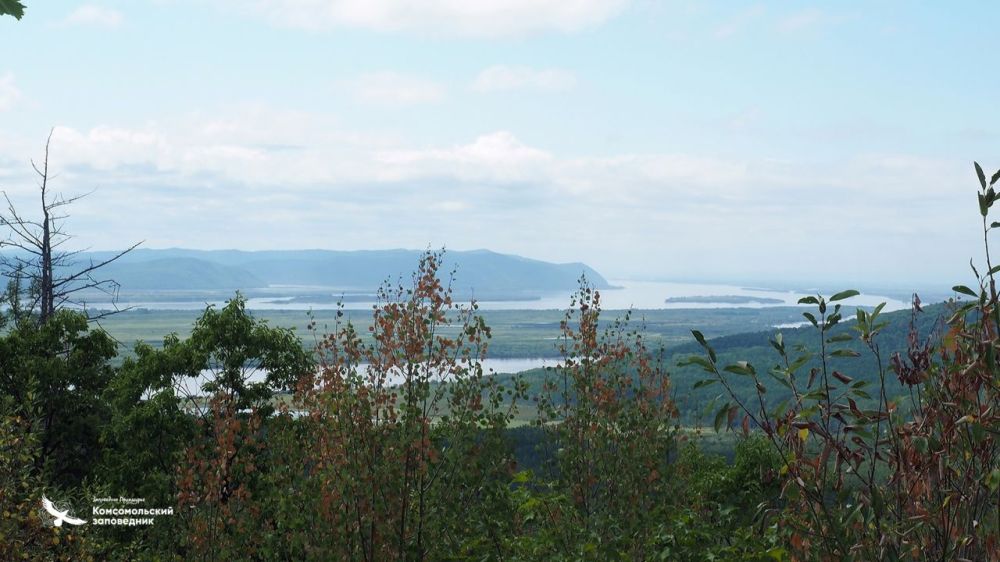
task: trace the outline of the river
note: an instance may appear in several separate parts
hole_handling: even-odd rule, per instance
[[[751,288],[737,285],[651,281],[611,280],[610,284],[617,288],[601,290],[602,306],[605,310],[644,309],[758,308],[795,305],[801,296],[816,293],[811,288],[800,291],[778,290],[757,287]],[[529,300],[479,301],[480,310],[562,310],[569,306],[571,290],[543,293],[538,298]],[[336,302],[310,302],[282,295],[280,288],[271,288],[272,296],[248,298],[247,307],[256,310],[320,310],[337,308]],[[194,310],[204,308],[206,304],[224,304],[219,302],[192,300],[179,301],[123,302],[119,305],[156,310]],[[885,312],[909,308],[909,303],[885,296],[864,294],[842,302],[848,306],[874,306],[882,302],[886,303]],[[370,309],[375,303],[370,300],[355,300],[344,304],[345,309],[356,310]],[[667,299],[681,299],[701,296],[697,302],[667,302]],[[329,288],[328,296],[335,297],[339,294],[335,288]],[[748,302],[732,302],[734,297],[745,297]],[[715,302],[706,297],[729,297]],[[290,292],[296,288],[288,287]]]

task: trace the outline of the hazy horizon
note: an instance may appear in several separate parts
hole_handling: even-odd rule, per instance
[[[738,286],[747,289],[759,288],[783,291],[797,291],[805,294],[817,291],[838,291],[848,287],[872,293],[883,291],[896,297],[903,293],[914,292],[927,292],[937,298],[951,293],[951,286],[968,281],[964,279],[914,282],[903,280],[898,282],[874,283],[864,279],[848,279],[830,275],[820,278],[791,278],[741,277],[737,274],[732,276],[708,278],[677,271],[675,275],[631,276],[618,275],[613,271],[604,271],[594,268],[611,285],[620,282],[684,283],[720,286]],[[264,250],[229,248],[198,249],[177,247],[155,248],[141,246],[132,253],[145,251],[244,252],[363,252],[411,252],[415,254],[423,252],[444,250],[446,254],[459,253],[491,252],[559,265],[581,263],[587,266],[592,265],[583,260],[556,262],[540,260],[529,255],[500,253],[488,248],[473,248],[468,250],[449,248],[399,248],[344,250],[321,248],[291,248]],[[118,253],[122,248],[91,250],[95,253],[107,252]],[[462,267],[456,273],[458,281],[462,276]],[[88,257],[85,253],[79,258],[85,261]],[[412,266],[416,267],[416,257]]]

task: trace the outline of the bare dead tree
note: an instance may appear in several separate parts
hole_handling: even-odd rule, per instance
[[[32,159],[32,167],[39,178],[41,217],[37,219],[29,218],[20,214],[6,192],[2,192],[7,208],[5,213],[0,212],[0,225],[8,229],[7,235],[0,243],[0,248],[9,250],[0,254],[0,273],[9,280],[7,297],[14,312],[37,313],[38,323],[44,323],[60,308],[71,306],[82,308],[92,321],[123,310],[117,306],[119,284],[114,280],[100,275],[101,268],[115,261],[139,246],[141,241],[107,258],[79,263],[79,254],[85,250],[63,250],[63,245],[74,237],[63,230],[66,215],[65,208],[89,194],[66,197],[50,190],[49,154],[52,135],[51,130],[45,145],[44,159],[39,167]],[[96,290],[110,297],[113,310],[92,313],[86,309],[85,295],[89,291],[92,295]]]

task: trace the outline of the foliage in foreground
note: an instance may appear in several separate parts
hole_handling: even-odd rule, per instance
[[[834,363],[858,355],[835,325],[843,323],[841,302],[855,292],[802,298],[817,336],[816,350],[786,344],[779,333],[771,341],[778,365],[765,371],[746,361],[723,366],[709,341],[694,333],[706,354],[690,360],[711,374],[705,384],[721,385],[731,401],[718,410],[715,423],[741,433],[732,464],[703,453],[679,429],[670,383],[659,357],[626,319],[601,325],[600,295],[583,282],[562,324],[563,364],[550,372],[541,394],[528,396],[524,382],[483,372],[491,331],[474,306],[458,307],[438,274],[440,254],[425,254],[410,286],[385,286],[366,338],[347,320],[318,340],[316,356],[305,354],[296,335],[252,317],[239,296],[221,310],[208,308],[187,339],[169,335],[162,350],[140,344],[134,358],[112,368],[114,345],[102,330],[89,328],[85,317],[62,310],[44,322],[14,322],[0,341],[0,558],[39,560],[690,560],[999,560],[1000,469],[998,465],[1000,308],[987,244],[987,268],[975,287],[954,287],[974,300],[957,309],[934,341],[913,327],[906,356],[886,356],[880,345],[881,309],[857,311],[853,329],[873,358],[874,378]],[[148,527],[53,527],[38,505],[42,493],[82,506],[92,496],[138,496],[176,512]],[[988,180],[978,167],[984,240],[999,223],[987,222],[1000,172]],[[532,471],[519,466],[512,435],[531,435],[540,448]],[[528,398],[540,416],[530,434],[507,428]],[[762,381],[767,376],[785,387],[789,399],[775,401]],[[750,381],[754,394],[739,393],[735,380]]]
[[[783,509],[775,515],[795,559],[848,560],[1000,560],[1000,359],[1000,309],[994,276],[1000,271],[991,264],[988,233],[1000,223],[988,223],[989,212],[997,198],[994,186],[1000,178],[1000,170],[988,180],[979,165],[975,166],[980,184],[979,200],[987,270],[977,276],[976,290],[960,284],[953,289],[975,300],[959,307],[948,321],[941,342],[933,344],[912,325],[906,357],[884,357],[879,342],[881,306],[869,313],[858,308],[854,329],[876,361],[878,382],[872,390],[858,374],[832,369],[830,360],[858,355],[843,345],[852,338],[845,334],[832,336],[829,331],[842,320],[840,301],[857,293],[849,290],[829,297],[805,297],[798,302],[815,306],[817,311],[803,314],[816,330],[819,366],[805,371],[813,351],[787,349],[779,333],[771,342],[780,362],[766,373],[788,388],[792,397],[776,404],[769,402],[757,368],[745,361],[722,367],[711,345],[695,332],[707,356],[691,358],[713,376],[705,382],[719,382],[732,400],[720,410],[717,419],[742,417],[744,433],[752,425],[764,433],[784,462],[781,468]],[[749,401],[732,390],[731,377],[748,377],[756,384],[757,394]],[[886,392],[893,375],[906,390],[901,396]],[[874,406],[862,410],[857,401],[873,399]],[[920,299],[914,296],[913,315],[921,312]]]

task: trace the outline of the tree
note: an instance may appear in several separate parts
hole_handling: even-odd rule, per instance
[[[0,510],[4,514],[0,521],[0,552],[5,560],[86,560],[87,551],[92,544],[87,535],[87,530],[72,525],[61,527],[46,526],[44,516],[39,516],[38,499],[47,490],[52,495],[51,485],[48,485],[37,465],[41,454],[38,436],[40,429],[37,424],[24,416],[0,416]],[[59,498],[64,500],[75,494],[65,491],[59,491]]]
[[[17,415],[36,423],[39,448],[37,459],[38,468],[44,467],[48,476],[53,482],[73,486],[83,481],[99,457],[98,439],[101,427],[107,418],[107,407],[102,399],[102,393],[114,374],[109,361],[115,356],[115,342],[102,330],[89,330],[87,320],[81,313],[65,310],[57,313],[46,323],[21,322],[0,339],[0,416]]]
[[[220,310],[209,306],[196,322],[189,338],[182,340],[174,333],[165,338],[161,350],[141,342],[135,346],[135,357],[126,358],[104,395],[104,400],[111,409],[111,420],[104,430],[105,468],[113,477],[106,478],[123,492],[166,499],[172,494],[170,483],[178,461],[196,433],[196,426],[201,425],[207,435],[216,418],[253,411],[266,418],[273,410],[271,402],[277,392],[293,388],[299,378],[315,369],[310,355],[292,330],[269,326],[246,311],[244,298],[238,295]]]
[[[572,296],[572,303],[561,324],[561,363],[551,371],[538,398],[539,426],[548,431],[553,463],[554,493],[545,499],[539,532],[551,537],[552,548],[532,555],[549,559],[622,559],[643,560],[653,558],[657,526],[664,520],[679,487],[672,477],[671,457],[676,454],[676,409],[670,394],[670,378],[664,367],[662,349],[655,351],[646,346],[642,330],[630,327],[630,312],[601,329],[601,301],[599,292],[581,278],[579,291]]]
[[[15,316],[32,315],[37,308],[37,320],[41,325],[48,321],[58,309],[67,305],[85,308],[85,301],[81,298],[83,291],[100,291],[112,297],[116,304],[118,285],[113,279],[99,277],[99,270],[139,246],[139,242],[109,258],[79,266],[75,259],[82,250],[68,251],[60,248],[73,237],[63,230],[63,222],[67,217],[63,209],[88,194],[66,198],[61,194],[53,194],[50,189],[49,157],[52,135],[50,131],[41,167],[32,161],[32,167],[38,176],[41,199],[41,219],[34,219],[21,216],[5,190],[3,195],[7,205],[7,212],[0,215],[0,225],[9,228],[8,236],[0,243],[0,247],[14,250],[0,257],[0,265],[3,269],[2,274],[10,280],[8,295]],[[92,320],[118,311],[116,305],[114,311],[87,315]]]
[[[265,450],[264,426],[274,408],[272,403],[278,391],[287,391],[316,368],[310,354],[292,330],[271,326],[247,312],[244,298],[238,294],[221,309],[209,307],[195,323],[190,337],[182,340],[175,333],[165,338],[162,350],[142,343],[136,345],[134,358],[127,358],[104,396],[112,414],[103,434],[104,458],[102,479],[111,486],[112,494],[129,494],[165,503],[175,497],[181,508],[174,528],[150,530],[146,540],[179,549],[187,560],[218,560],[224,553],[245,554],[254,550],[262,539],[257,496],[260,492],[259,480],[267,465],[262,456]]]
[[[0,16],[5,15],[10,15],[19,20],[23,17],[25,8],[22,2],[18,0],[0,0]]]
[[[514,507],[507,501],[513,458],[503,436],[524,390],[518,379],[504,386],[483,367],[490,332],[474,303],[467,307],[454,304],[451,287],[437,277],[443,255],[429,252],[422,257],[411,287],[383,285],[369,333],[363,336],[348,319],[319,343],[320,370],[300,381],[293,404],[299,409],[301,434],[275,433],[268,445],[286,447],[283,453],[274,452],[275,462],[284,464],[283,480],[274,480],[272,489],[287,490],[278,513],[279,528],[299,530],[281,537],[282,558],[312,560],[387,560],[504,559]]]

